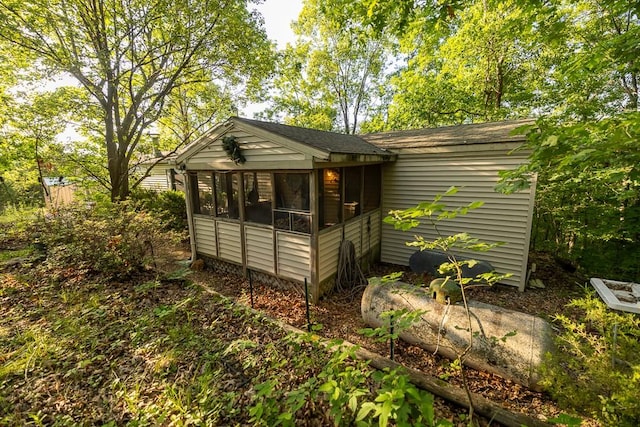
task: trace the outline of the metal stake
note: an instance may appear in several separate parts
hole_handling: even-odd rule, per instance
[[[254,308],[254,298],[252,278],[251,271],[252,270],[248,270],[249,281],[250,293],[250,297],[251,307]]]
[[[304,280],[305,294],[306,315],[307,319],[307,326],[308,332],[311,332],[310,312],[309,301],[309,295],[308,288],[307,279],[306,276]]]
[[[394,333],[393,316],[390,316],[390,358],[393,362],[394,358],[394,342],[393,335]]]

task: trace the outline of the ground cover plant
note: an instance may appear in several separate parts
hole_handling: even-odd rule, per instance
[[[45,221],[42,215],[23,215],[24,222],[15,228],[3,226],[0,253],[0,398],[0,425],[157,424],[345,425],[394,424],[446,425],[448,421],[437,421],[444,405],[416,388],[397,372],[377,372],[352,358],[349,350],[327,352],[314,334],[290,335],[268,318],[243,306],[248,300],[242,279],[204,272],[195,273],[193,284],[188,281],[188,270],[174,262],[186,258],[187,251],[169,259],[164,251],[173,249],[175,242],[155,243],[156,250],[144,253],[135,269],[128,263],[107,263],[106,270],[86,270],[83,259],[57,258],[59,252],[80,253],[70,237],[59,244],[59,251],[52,251],[46,233],[69,234],[95,229],[90,240],[96,248],[109,233],[94,221],[112,219],[115,207],[99,207],[94,214],[74,217],[67,228],[52,226],[36,234],[47,243],[47,250],[58,262],[45,261],[33,241],[34,218]],[[633,397],[637,386],[637,317],[612,315],[598,300],[581,300],[583,293],[566,296],[575,302],[565,310],[568,316],[556,318],[564,351],[559,359],[550,359],[547,372],[553,397],[568,412],[591,415],[604,425],[633,425],[639,416]],[[545,413],[548,421],[562,412],[539,401],[546,398],[472,371],[469,381],[476,392],[490,383],[494,400],[539,408],[523,411],[530,414]],[[303,298],[279,294],[261,286],[256,289],[256,307],[295,325],[304,326]],[[317,325],[338,317],[337,323],[319,331],[324,336],[361,342],[349,330],[362,328],[358,308],[352,314],[331,312],[321,306],[313,307],[312,320]],[[415,354],[409,345],[398,342],[397,360],[410,366]],[[500,297],[517,304],[518,299],[494,290],[484,292],[491,302],[501,304]],[[240,302],[212,293],[210,289],[240,291]],[[124,242],[141,236],[124,228],[118,232]],[[112,256],[122,260],[129,255],[114,256],[130,246],[112,247]],[[528,307],[558,313],[541,303],[527,303]],[[437,365],[420,367],[445,379]],[[462,414],[447,413],[446,418],[463,421]],[[19,256],[21,263],[6,262]],[[125,210],[135,217],[141,211]],[[387,350],[371,347],[383,355]],[[548,290],[542,298],[548,304]],[[110,222],[122,225],[120,218]],[[297,312],[299,320],[289,319]],[[591,419],[587,425],[599,425]]]
[[[553,355],[549,355],[544,371],[544,382],[550,393],[565,407],[580,408],[602,422],[604,425],[635,426],[640,424],[640,402],[637,397],[640,386],[640,316],[631,313],[619,312],[609,309],[603,301],[591,289],[584,297],[572,300],[570,306],[578,310],[580,316],[577,320],[564,315],[556,315],[556,322],[563,328],[557,339],[560,351]]]
[[[265,316],[189,282],[184,276],[185,270],[173,271],[140,269],[134,274],[126,264],[108,264],[107,274],[88,273],[67,274],[72,266],[45,262],[40,265],[2,267],[0,274],[0,302],[3,312],[0,322],[0,425],[84,425],[88,424],[179,425],[369,425],[373,423],[384,425],[395,419],[399,424],[446,425],[436,421],[431,396],[412,385],[398,372],[377,372],[349,356],[351,350],[327,351],[316,335],[289,334]],[[75,241],[69,240],[59,246],[72,246]],[[66,270],[64,274],[54,274],[56,269]],[[52,252],[50,241],[46,253]],[[126,274],[115,274],[120,268]]]
[[[347,352],[328,353],[311,335],[289,335],[265,317],[220,296],[203,292],[201,288],[176,282],[151,281],[142,284],[34,283],[21,274],[1,273],[0,296],[5,311],[0,324],[0,425],[21,425],[26,423],[64,425],[92,423],[156,425],[165,423],[211,425],[245,424],[266,425],[303,425],[312,421],[326,424],[349,425],[357,419],[366,425],[377,419],[401,418],[408,422],[433,423],[431,396],[417,389],[395,372],[373,374],[364,363],[350,361]]]

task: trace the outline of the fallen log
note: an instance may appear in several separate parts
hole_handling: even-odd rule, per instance
[[[410,381],[416,386],[463,408],[469,409],[470,403],[466,391],[439,379],[412,368],[407,367],[380,355],[347,341],[343,341],[338,347],[323,337],[318,336],[319,342],[327,347],[329,351],[338,351],[342,348],[355,348],[355,354],[358,359],[369,361],[371,366],[377,369],[398,369],[407,373]],[[488,419],[509,427],[548,427],[551,425],[525,414],[512,412],[479,394],[471,392],[474,412]],[[309,333],[276,319],[269,318],[276,324],[286,331],[298,334],[305,334]],[[206,291],[221,298],[227,298],[217,292],[202,286]],[[246,309],[267,317],[264,313],[245,305]]]
[[[361,308],[363,320],[372,327],[388,327],[389,320],[383,318],[383,314],[388,311],[404,309],[411,311],[422,310],[423,314],[408,327],[400,332],[400,338],[430,352],[435,352],[454,361],[461,353],[466,352],[464,364],[480,371],[490,372],[523,385],[535,391],[542,391],[539,381],[539,371],[546,354],[554,351],[553,334],[550,324],[543,319],[535,316],[476,301],[468,301],[468,312],[462,304],[443,305],[435,301],[429,290],[400,282],[382,284],[379,280],[371,279],[362,297]]]
[[[442,398],[463,408],[469,409],[470,403],[466,391],[437,378],[424,373],[416,369],[410,368],[347,341],[343,341],[339,346],[332,345],[321,337],[321,344],[327,346],[329,350],[340,351],[340,347],[351,348],[356,347],[355,354],[359,359],[369,361],[371,366],[380,370],[387,369],[398,369],[406,373],[412,383],[418,387]],[[521,413],[516,413],[502,407],[481,395],[471,392],[474,412],[485,417],[508,427],[548,427],[548,424],[540,420]],[[276,321],[282,328],[290,332],[302,334],[306,332],[280,321]]]

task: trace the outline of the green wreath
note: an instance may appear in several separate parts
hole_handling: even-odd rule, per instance
[[[230,160],[234,161],[235,164],[242,164],[246,162],[246,158],[243,155],[235,136],[231,135],[223,137],[222,141],[222,145]]]

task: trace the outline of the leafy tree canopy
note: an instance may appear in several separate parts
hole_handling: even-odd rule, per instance
[[[320,1],[316,0],[306,0],[298,20],[293,26],[297,39],[295,45],[287,47],[281,54],[279,73],[274,82],[274,95],[271,106],[265,113],[266,117],[272,119],[280,118],[291,124],[347,133],[355,133],[364,119],[380,104],[379,89],[384,79],[388,59],[389,41],[386,36],[376,33],[353,18],[360,4],[344,0]]]
[[[27,1],[1,0],[0,5],[0,38],[10,42],[19,51],[35,55],[43,66],[55,73],[66,73],[74,77],[88,95],[94,115],[89,116],[104,148],[109,175],[108,186],[113,200],[127,197],[129,190],[129,164],[146,132],[165,114],[170,97],[175,101],[179,91],[196,84],[234,85],[257,89],[260,81],[271,69],[271,46],[265,36],[260,15],[247,11],[247,2],[239,0],[181,0],[165,2],[103,0]]]

